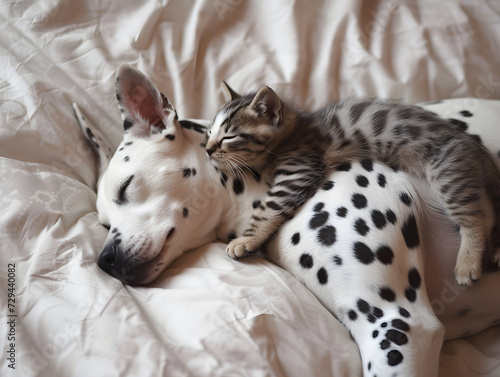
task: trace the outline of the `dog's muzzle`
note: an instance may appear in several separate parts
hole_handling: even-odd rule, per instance
[[[146,265],[133,266],[129,266],[124,259],[124,249],[118,244],[113,242],[106,245],[101,252],[98,261],[98,266],[109,275],[121,281],[125,284],[134,285],[142,284],[146,281],[148,276],[147,272]]]

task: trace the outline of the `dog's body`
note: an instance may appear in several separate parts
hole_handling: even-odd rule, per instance
[[[290,272],[310,289],[331,312],[350,330],[360,349],[364,375],[437,376],[439,352],[443,340],[475,333],[500,322],[499,273],[486,274],[474,287],[462,288],[455,283],[452,272],[461,237],[440,210],[424,204],[419,198],[430,195],[420,181],[368,161],[332,173],[330,184],[324,186],[275,237],[268,247],[267,257]],[[213,168],[205,153],[206,134],[191,122],[178,122],[170,104],[143,75],[128,67],[122,67],[118,74],[118,98],[121,103],[127,131],[122,142],[108,164],[106,152],[109,148],[96,128],[86,122],[77,109],[77,116],[86,134],[100,152],[101,170],[97,206],[100,220],[110,231],[98,263],[108,273],[129,284],[145,284],[151,282],[176,258],[189,249],[220,239],[227,241],[243,232],[254,207],[267,192],[266,177],[250,177],[234,180]],[[143,109],[152,107],[157,109],[147,115]]]

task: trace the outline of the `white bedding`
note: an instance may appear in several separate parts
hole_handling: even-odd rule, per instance
[[[183,255],[149,287],[129,287],[103,273],[95,263],[108,231],[98,223],[95,210],[97,167],[77,124],[70,104],[75,100],[115,147],[121,139],[121,123],[114,92],[114,73],[119,64],[126,61],[144,71],[173,102],[181,118],[212,118],[223,100],[219,82],[224,79],[237,91],[245,92],[267,84],[313,110],[336,99],[355,95],[399,98],[409,103],[456,97],[500,98],[500,2],[496,1],[312,1],[244,1],[240,0],[156,1],[36,0],[0,1],[0,280],[2,318],[0,326],[0,376],[360,376],[361,368],[357,347],[341,324],[303,287],[286,272],[256,257],[243,263],[227,258],[222,244],[211,244]],[[500,376],[500,329],[499,325],[475,336],[446,342],[441,354],[439,377]],[[15,306],[8,307],[8,264],[15,263]],[[9,359],[11,343],[15,343],[13,361]],[[14,334],[6,321],[14,319]]]

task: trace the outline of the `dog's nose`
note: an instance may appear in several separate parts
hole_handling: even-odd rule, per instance
[[[116,248],[119,246],[114,243],[112,243],[105,246],[100,255],[98,261],[98,266],[107,273],[113,277],[116,273],[114,267],[115,262],[116,258],[117,252]]]

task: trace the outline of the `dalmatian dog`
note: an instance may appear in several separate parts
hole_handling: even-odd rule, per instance
[[[359,346],[365,376],[437,376],[440,350],[443,340],[469,335],[500,323],[500,273],[488,273],[473,287],[463,288],[454,283],[453,270],[460,239],[458,231],[443,213],[423,182],[368,159],[355,163],[341,164],[324,185],[273,238],[263,256],[293,274],[346,326]],[[173,107],[144,74],[127,65],[121,65],[116,76],[117,99],[123,117],[124,137],[115,153],[97,127],[88,122],[76,104],[75,113],[84,133],[98,154],[100,165],[97,205],[99,220],[110,231],[97,261],[102,270],[126,284],[141,285],[150,283],[175,259],[188,250],[218,239],[226,242],[243,233],[253,208],[260,205],[267,189],[265,177],[231,178],[211,165],[205,151],[206,130],[203,124],[179,120]],[[465,101],[452,100],[427,105],[430,109],[448,118],[464,131],[473,129],[473,114],[463,108]],[[500,145],[487,145],[500,150]],[[490,141],[487,132],[483,136]]]

